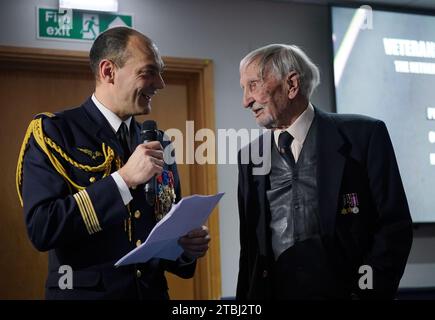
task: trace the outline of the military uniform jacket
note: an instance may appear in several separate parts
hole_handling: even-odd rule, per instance
[[[348,293],[348,297],[369,298],[392,298],[396,291],[406,264],[412,241],[412,221],[390,138],[383,122],[368,117],[355,115],[342,115],[327,113],[315,108],[315,115],[318,126],[317,137],[317,171],[318,201],[321,237],[327,256],[335,271],[336,281],[330,291],[339,289]],[[239,155],[239,172],[238,201],[240,220],[240,233],[241,245],[237,292],[237,299],[268,299],[273,296],[271,278],[274,260],[270,242],[270,211],[266,195],[266,191],[270,184],[268,174],[254,175],[253,170],[256,166],[250,157],[249,163],[241,164]],[[359,267],[369,265],[373,271],[373,289],[366,289],[359,287]],[[252,148],[253,143],[259,143],[260,147],[253,150],[262,150],[263,141],[273,141],[269,131],[246,148]],[[270,159],[270,150],[265,150],[263,160],[266,164]],[[294,261],[297,268],[298,261]]]
[[[31,242],[39,251],[49,251],[49,267],[46,285],[46,298],[54,299],[168,299],[167,284],[164,275],[165,270],[186,278],[193,277],[195,263],[185,263],[154,258],[145,264],[126,266],[115,268],[113,263],[144,241],[156,223],[155,209],[147,204],[142,185],[130,190],[134,199],[128,205],[124,204],[116,184],[110,174],[122,166],[124,156],[122,148],[108,122],[89,98],[82,106],[48,116],[39,114],[29,127],[20,155],[21,160],[17,169],[17,180],[18,192],[22,197],[26,226]],[[64,265],[71,266],[73,273],[73,289],[60,289],[59,280],[62,275],[58,269]],[[175,164],[165,166],[165,170],[172,173],[176,199],[180,200],[180,183]],[[132,119],[131,127],[133,140],[132,147],[133,151],[139,142],[140,125]],[[162,142],[164,148],[169,142]]]

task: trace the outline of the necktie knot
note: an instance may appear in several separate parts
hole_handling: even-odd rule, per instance
[[[293,166],[295,163],[294,157],[291,148],[291,144],[294,138],[289,132],[285,131],[284,131],[280,133],[278,141],[278,145],[279,151],[289,163]]]
[[[117,132],[117,137],[122,147],[124,154],[124,158],[127,159],[130,155],[130,151],[129,142],[130,138],[129,133],[127,126],[125,122],[122,122]]]

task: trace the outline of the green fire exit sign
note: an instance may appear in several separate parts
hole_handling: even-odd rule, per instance
[[[125,15],[80,11],[67,9],[37,8],[38,22],[38,38],[62,39],[85,40],[93,40],[101,33],[110,28],[117,26],[124,26],[133,27],[133,19],[131,15]]]

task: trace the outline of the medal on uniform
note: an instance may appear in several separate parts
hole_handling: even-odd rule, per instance
[[[172,172],[167,170],[163,170],[162,174],[156,178],[157,184],[157,192],[155,210],[155,215],[157,220],[161,220],[170,210],[172,206],[176,199],[175,188],[174,177]]]

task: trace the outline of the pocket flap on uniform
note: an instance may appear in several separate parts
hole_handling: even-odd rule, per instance
[[[95,287],[100,283],[101,276],[100,272],[96,271],[73,271],[72,276],[73,288],[84,288]],[[61,274],[56,272],[50,272],[47,279],[46,284],[46,288],[59,288],[59,281],[62,276],[66,276],[65,274]],[[65,283],[67,280],[62,279],[62,283]]]

